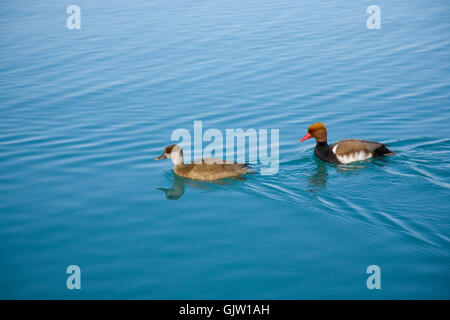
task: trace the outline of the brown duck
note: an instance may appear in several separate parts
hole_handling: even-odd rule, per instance
[[[327,131],[325,126],[321,122],[315,123],[310,126],[307,133],[299,142],[312,138],[315,138],[317,143],[314,150],[315,155],[319,158],[330,163],[343,164],[365,160],[373,157],[393,155],[395,153],[389,150],[385,144],[372,141],[353,139],[347,139],[337,142],[330,146],[327,144]]]
[[[211,181],[229,177],[237,179],[244,179],[239,175],[244,175],[250,171],[247,164],[235,163],[230,162],[215,158],[205,158],[197,160],[190,164],[184,164],[183,153],[181,149],[178,145],[171,145],[166,147],[163,154],[154,160],[171,159],[174,165],[174,172],[181,177],[198,180],[202,180]]]

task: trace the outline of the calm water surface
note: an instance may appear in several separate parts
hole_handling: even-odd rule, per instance
[[[450,162],[450,3],[446,1],[315,1],[98,1],[76,0],[81,9],[82,30],[66,29],[66,2],[52,1],[3,1],[0,5],[0,290],[0,298],[130,298],[167,299],[450,298]],[[174,176],[170,161],[153,161],[170,142],[171,133],[179,127],[193,131],[193,121],[202,120],[204,128],[280,129],[280,171],[272,176],[250,175],[246,181],[197,182]],[[327,124],[330,142],[345,138],[364,138],[389,143],[397,156],[345,166],[332,166],[313,157],[313,141],[298,143],[310,123],[320,121]],[[65,268],[74,263],[82,269],[82,291],[67,290]],[[366,267],[379,264],[382,274],[382,290],[366,289]],[[373,3],[381,7],[382,29],[368,31],[366,8]]]

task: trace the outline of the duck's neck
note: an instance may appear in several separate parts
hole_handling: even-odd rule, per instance
[[[328,162],[333,163],[340,163],[336,156],[329,145],[328,146],[327,140],[319,142],[318,140],[315,149],[315,155],[321,159]]]
[[[171,159],[175,167],[179,167],[184,165],[184,159],[182,154],[176,152],[171,154]]]
[[[327,140],[323,140],[325,141],[317,141],[317,147],[321,149],[326,149],[330,148],[327,142]]]

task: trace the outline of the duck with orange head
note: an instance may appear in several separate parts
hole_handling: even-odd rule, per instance
[[[373,157],[393,155],[395,153],[388,149],[385,144],[373,141],[354,139],[347,139],[336,142],[330,146],[327,142],[327,130],[324,124],[320,122],[312,124],[308,129],[306,135],[298,142],[301,142],[311,138],[315,138],[317,143],[314,150],[315,155],[322,160],[330,163],[341,164],[345,164],[368,159]]]

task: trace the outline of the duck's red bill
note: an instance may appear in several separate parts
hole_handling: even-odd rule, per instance
[[[298,141],[301,142],[311,138],[313,137],[308,133],[300,140]]]

